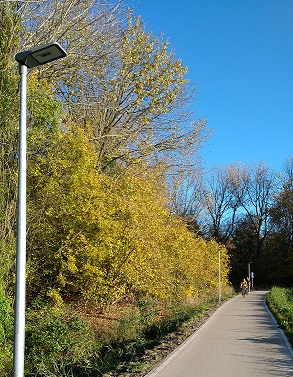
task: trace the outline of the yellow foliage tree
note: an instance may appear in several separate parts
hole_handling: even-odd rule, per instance
[[[45,159],[40,158],[37,164],[31,166],[31,179],[34,185],[31,195],[30,250],[29,277],[30,287],[43,287],[43,292],[55,297],[73,294],[95,302],[103,307],[127,296],[139,297],[148,295],[160,300],[170,301],[196,297],[204,291],[211,291],[216,288],[219,245],[215,242],[208,242],[196,237],[186,229],[184,222],[178,217],[169,213],[167,205],[167,195],[161,172],[159,167],[146,168],[141,162],[119,175],[107,176],[96,171],[95,156],[93,146],[88,142],[90,129],[79,129],[75,126],[73,131],[59,132],[58,143],[51,145]],[[222,276],[227,276],[227,266],[223,261]]]

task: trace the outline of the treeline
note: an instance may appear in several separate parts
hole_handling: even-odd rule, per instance
[[[248,262],[255,276],[255,286],[262,287],[277,285],[293,286],[293,251],[292,246],[293,212],[293,159],[288,159],[284,164],[284,169],[280,172],[276,172],[263,162],[248,165],[239,163],[228,166],[214,168],[200,187],[201,196],[197,194],[196,201],[190,194],[185,201],[184,216],[190,219],[202,233],[206,239],[213,239],[227,247],[231,263],[230,279],[236,287],[239,287],[239,279],[248,275]],[[179,212],[182,192],[177,201]],[[197,181],[195,186],[190,181],[190,187],[199,186]],[[192,188],[188,191],[192,193]]]
[[[19,51],[53,41],[59,42],[68,52],[67,58],[31,71],[28,77],[28,101],[27,124],[28,145],[27,210],[27,291],[28,321],[26,374],[31,375],[67,375],[72,369],[59,358],[69,353],[78,364],[86,346],[82,338],[89,339],[88,346],[98,337],[97,325],[88,320],[86,328],[68,309],[91,307],[96,317],[114,307],[141,307],[143,301],[149,303],[157,319],[176,308],[196,303],[216,295],[218,287],[218,263],[220,255],[222,290],[228,283],[229,260],[226,248],[216,241],[203,238],[184,216],[175,209],[174,186],[192,175],[201,176],[199,148],[209,135],[204,120],[194,120],[189,107],[195,91],[186,78],[187,69],[175,56],[169,43],[145,30],[143,22],[121,3],[89,0],[41,1],[0,2],[0,127],[1,137],[0,154],[0,369],[3,376],[11,369],[12,347],[12,317],[15,271],[18,147],[19,80],[18,68],[13,56]]]

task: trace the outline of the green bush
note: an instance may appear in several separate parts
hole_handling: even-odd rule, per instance
[[[25,368],[27,376],[43,376],[49,377],[74,376],[85,376],[84,371],[90,368],[90,360],[95,351],[96,343],[95,336],[86,323],[75,315],[59,310],[47,307],[40,310],[30,310],[27,314],[26,345],[26,349]]]

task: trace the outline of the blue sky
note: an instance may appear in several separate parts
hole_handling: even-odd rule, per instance
[[[188,78],[197,85],[196,101],[193,107],[196,118],[205,118],[208,122],[208,127],[213,129],[213,134],[202,151],[204,162],[207,168],[217,165],[228,165],[235,162],[250,163],[264,162],[279,171],[283,169],[284,162],[293,156],[293,0],[129,0],[136,15],[140,15],[145,22],[146,30],[151,31],[156,36],[163,32],[165,39],[169,39],[176,54],[188,68]]]

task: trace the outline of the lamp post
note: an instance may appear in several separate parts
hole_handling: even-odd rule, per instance
[[[218,250],[218,302],[221,302],[221,260],[220,247]]]
[[[251,275],[250,268],[251,263],[254,263],[252,262],[248,262],[248,278],[251,279]],[[248,282],[248,290],[250,293],[251,287],[250,282]]]
[[[18,188],[18,204],[17,229],[16,273],[15,309],[14,324],[14,355],[13,359],[14,377],[24,377],[24,357],[25,335],[25,306],[26,284],[26,95],[27,69],[48,63],[66,56],[66,53],[58,43],[53,43],[37,47],[31,50],[22,51],[15,55],[15,59],[19,64],[19,71],[21,79],[20,90],[20,112],[19,135],[19,149]]]

